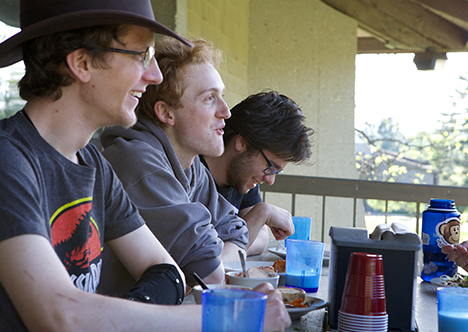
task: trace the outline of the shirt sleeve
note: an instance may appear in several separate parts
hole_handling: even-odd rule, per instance
[[[172,167],[163,151],[142,147],[140,151],[137,144],[113,150],[109,148],[104,151],[104,155],[112,164],[130,198],[136,205],[141,215],[150,229],[183,270],[187,278],[194,270],[203,278],[212,273],[221,264],[221,254],[224,244],[212,219],[209,208],[197,200],[194,188],[190,188],[195,181],[183,184],[176,176]],[[222,234],[229,233],[222,228]]]
[[[208,169],[195,159],[193,164],[195,172],[199,173],[200,185],[197,189],[197,196],[196,200],[203,203],[208,209],[212,217],[212,224],[214,225],[219,237],[225,242],[227,241],[232,242],[245,249],[245,246],[248,242],[248,230],[245,221],[241,218],[237,216],[237,209],[218,192],[216,185]]]
[[[30,154],[18,144],[5,138],[0,138],[0,155],[9,157],[0,158],[0,217],[0,230],[0,241],[16,236],[24,234],[37,234],[50,238],[50,231],[47,226],[48,218],[41,203],[45,192],[41,185],[40,166],[35,161],[35,156]]]

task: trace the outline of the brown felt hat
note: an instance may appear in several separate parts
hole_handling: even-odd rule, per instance
[[[0,44],[0,68],[8,66],[23,59],[22,46],[24,42],[35,38],[68,30],[100,25],[127,24],[147,27],[155,32],[174,37],[187,45],[192,46],[190,42],[163,25],[155,21],[151,4],[149,0],[20,0],[20,21],[21,31]]]

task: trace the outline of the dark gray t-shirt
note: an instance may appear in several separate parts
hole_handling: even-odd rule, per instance
[[[24,234],[35,234],[43,236],[50,241],[60,259],[69,272],[71,280],[79,289],[94,293],[98,285],[102,267],[101,249],[106,241],[120,237],[142,226],[144,222],[139,215],[137,210],[126,194],[111,167],[95,146],[89,144],[79,151],[80,165],[76,164],[68,160],[52,147],[42,138],[23,112],[18,112],[14,117],[0,121],[0,217],[0,241]],[[21,331],[26,330],[2,286],[0,284],[0,330],[13,331]]]

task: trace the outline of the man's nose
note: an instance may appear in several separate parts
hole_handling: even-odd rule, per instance
[[[163,76],[155,58],[153,57],[150,62],[149,66],[145,71],[143,75],[145,80],[150,84],[155,85],[159,85],[163,80]]]
[[[231,113],[227,104],[222,97],[220,100],[219,107],[217,113],[218,113],[218,117],[225,119],[227,119],[231,117]]]
[[[270,186],[274,184],[276,178],[276,174],[271,174],[273,175],[264,175],[264,181],[267,185],[271,185]]]

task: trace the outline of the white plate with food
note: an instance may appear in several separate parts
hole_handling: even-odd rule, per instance
[[[327,306],[327,302],[321,299],[314,297],[307,296],[307,293],[303,290],[299,288],[291,287],[278,287],[277,289],[282,295],[284,304],[286,305],[286,308],[292,320],[298,319],[302,316],[311,311],[323,308]]]
[[[431,283],[438,287],[444,287],[448,286],[448,285],[445,279],[438,277],[440,278],[435,278],[431,279]]]
[[[297,308],[292,308],[288,307],[286,308],[290,316],[291,320],[294,320],[298,319],[309,312],[315,310],[321,309],[326,307],[327,306],[327,302],[323,299],[314,297],[306,296],[305,300],[303,302],[306,306],[307,307]]]
[[[465,288],[468,287],[468,277],[467,275],[463,275],[457,272],[453,277],[450,277],[446,275],[444,275],[438,278],[435,278],[431,279],[431,283],[439,287],[461,287]]]

